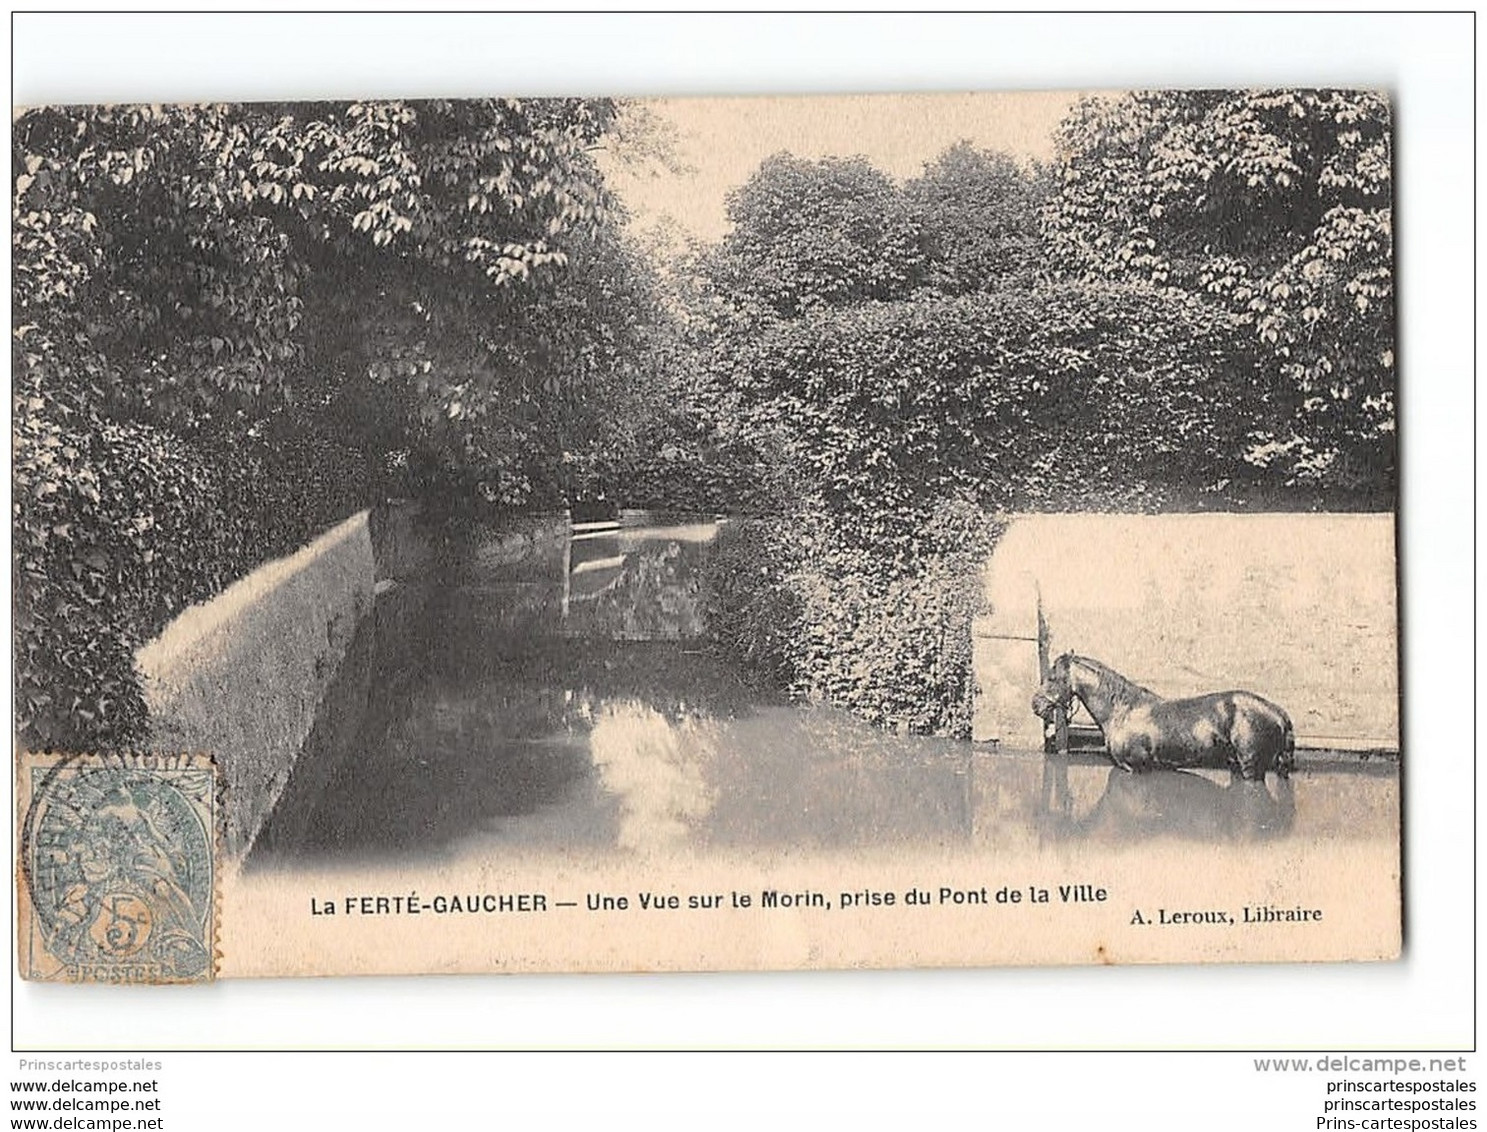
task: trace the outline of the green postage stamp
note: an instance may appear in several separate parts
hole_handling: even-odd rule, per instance
[[[20,867],[19,936],[21,971],[25,978],[52,981],[127,983],[184,983],[210,981],[215,975],[218,914],[217,867],[221,810],[215,768],[206,755],[142,754],[99,755],[22,754],[19,766]]]

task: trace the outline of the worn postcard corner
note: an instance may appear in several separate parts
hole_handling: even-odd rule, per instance
[[[19,836],[17,891],[20,973],[25,979],[55,982],[145,984],[212,982],[218,969],[222,795],[214,762],[205,754],[64,754],[23,752],[16,759]]]

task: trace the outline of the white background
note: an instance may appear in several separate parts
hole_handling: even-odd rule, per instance
[[[1403,484],[1407,922],[1406,959],[1387,965],[597,977],[439,978],[228,983],[201,990],[86,989],[13,984],[14,1049],[842,1047],[1042,1049],[1463,1049],[1474,1043],[1473,460],[1473,20],[1470,15],[820,16],[362,16],[14,16],[14,103],[499,94],[705,94],[1158,86],[1363,85],[1387,87],[1396,99]],[[970,1112],[1007,1113],[1004,1093],[989,1096],[987,1072],[1016,1097],[1048,1092],[1080,1106],[1133,1103],[1135,1081],[1159,1071],[1166,1099],[1175,1073],[1198,1090],[1215,1063],[1194,1075],[1192,1059],[1084,1061],[1080,1080],[1117,1082],[1115,1096],[1067,1086],[1067,1060],[970,1062],[815,1059],[803,1072],[835,1081],[817,1112],[886,1114],[884,1082],[907,1080],[921,1088],[919,1116],[964,1104]],[[578,1111],[641,1075],[668,1110],[679,1097],[707,1112],[763,1105],[770,1089],[724,1082],[693,1057],[678,1064],[620,1059],[625,1068],[529,1061],[474,1075],[512,1101],[533,1083]],[[345,1097],[371,1097],[369,1082],[447,1080],[452,1105],[461,1061],[274,1057],[297,1078],[360,1081]],[[748,1079],[793,1080],[802,1070],[758,1057],[738,1067]],[[263,1056],[190,1060],[212,1073],[269,1069]],[[1247,1059],[1224,1059],[1236,1075],[1224,1091],[1255,1087]],[[324,1113],[365,1111],[349,1099]],[[252,1092],[241,1115],[269,1101]]]

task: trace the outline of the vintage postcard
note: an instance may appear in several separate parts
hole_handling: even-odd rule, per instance
[[[1402,949],[1391,114],[1388,94],[1372,90],[1249,89],[688,99],[563,98],[35,107],[14,116],[13,440],[19,958],[26,979],[172,983],[245,976],[1390,960]]]

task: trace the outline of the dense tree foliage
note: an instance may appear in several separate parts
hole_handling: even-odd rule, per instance
[[[1030,285],[1042,273],[1043,257],[1039,228],[1040,209],[1050,190],[1050,171],[1041,167],[1025,168],[1006,155],[959,142],[928,163],[922,175],[904,185],[904,197],[923,234],[923,245],[928,262],[927,281],[934,289],[949,294],[991,290],[1012,284]]]
[[[1169,91],[1087,100],[1064,122],[1062,181],[1046,217],[1050,254],[1068,273],[1088,278],[1137,279],[1199,295],[1243,319],[1275,380],[1261,384],[1261,392],[1276,397],[1275,413],[1258,412],[1247,455],[1259,467],[1275,467],[1290,484],[1316,485],[1332,503],[1389,506],[1394,480],[1394,337],[1390,113],[1386,97],[1373,92],[1291,91]]]
[[[739,665],[798,697],[843,707],[879,726],[912,733],[970,737],[974,699],[971,623],[981,601],[979,576],[997,529],[977,507],[950,501],[921,519],[912,551],[886,552],[882,546],[864,547],[853,519],[819,508],[804,508],[786,520],[757,519],[729,525],[720,535],[707,568],[706,611],[722,647]]]
[[[1181,510],[1290,506],[1388,506],[1392,491],[1392,317],[1387,106],[1372,96],[1328,93],[1212,94],[1197,92],[1084,101],[1064,124],[1062,165],[1044,170],[960,143],[900,187],[862,163],[773,157],[729,202],[733,230],[703,263],[721,388],[760,441],[754,453],[775,460],[781,520],[738,528],[717,565],[714,597],[723,644],[771,678],[889,725],[962,734],[968,723],[965,675],[971,601],[964,582],[993,533],[985,514],[1026,509]]]
[[[973,499],[993,510],[1054,508],[1139,509],[1212,506],[1243,467],[1237,453],[1248,424],[1226,408],[1244,395],[1248,374],[1235,364],[1233,319],[1217,316],[1200,301],[1143,285],[1053,284],[1033,289],[829,310],[777,325],[741,358],[740,377],[759,425],[780,434],[800,483],[833,512],[852,516],[865,538],[912,530],[944,499]]]
[[[723,313],[714,319],[713,369],[724,373],[737,410],[785,468],[774,480],[852,519],[865,540],[910,530],[945,499],[971,499],[995,510],[1042,507],[1207,508],[1242,499],[1260,473],[1245,459],[1258,416],[1272,413],[1270,390],[1253,365],[1249,340],[1238,314],[1195,294],[1144,280],[1079,277],[1057,282],[1043,269],[1039,210],[1048,198],[1049,174],[961,142],[902,187],[853,163],[771,158],[732,199],[733,231],[701,266]],[[839,244],[850,231],[854,279],[894,279],[886,292],[821,284],[844,276],[821,270],[820,248]],[[761,308],[755,301],[771,279],[815,279],[815,289],[794,288],[791,301]],[[867,217],[876,216],[893,237],[876,241]],[[843,170],[850,169],[852,192],[831,194],[844,183]]]
[[[565,500],[609,494],[634,454],[632,439],[653,365],[652,346],[663,317],[649,264],[615,229],[608,227],[570,239],[562,268],[494,293],[474,288],[431,295],[422,292],[415,278],[390,274],[372,306],[339,319],[328,317],[344,305],[340,291],[325,295],[324,324],[335,331],[313,349],[334,378],[326,392],[327,406],[337,420],[386,431],[379,448],[411,451],[413,478],[430,494],[476,500],[506,508],[561,506]]]
[[[759,631],[738,650],[802,693],[833,699],[891,726],[960,732],[967,721],[965,572],[989,536],[985,513],[1022,508],[1389,507],[1394,487],[1394,348],[1389,108],[1382,95],[1332,91],[1184,91],[1083,100],[1061,127],[1059,164],[1045,169],[961,142],[900,184],[862,158],[771,157],[728,198],[729,234],[668,273],[627,233],[594,155],[606,143],[664,159],[664,131],[605,100],[408,101],[44,109],[19,115],[13,127],[13,344],[18,641],[23,728],[48,743],[130,738],[142,716],[129,653],[167,617],[382,491],[413,491],[513,510],[581,499],[786,515],[734,541],[717,594],[721,607],[754,610]],[[914,706],[924,686],[936,689],[934,711]]]
[[[730,198],[731,233],[701,260],[704,389],[746,431],[756,470],[747,478],[776,515],[730,528],[708,570],[708,609],[721,646],[765,678],[801,696],[838,704],[880,725],[909,731],[967,735],[971,715],[970,626],[977,599],[973,576],[989,545],[991,526],[978,506],[990,471],[1014,449],[1026,452],[1035,414],[1053,407],[1048,375],[1066,356],[1046,365],[1030,326],[1042,316],[1025,291],[1036,265],[1027,245],[1035,233],[1036,180],[1003,157],[959,146],[905,188],[860,159],[810,161],[776,155]]]
[[[775,439],[745,412],[743,394],[734,372],[737,350],[716,340],[709,340],[681,322],[669,320],[655,328],[645,371],[625,418],[636,426],[624,439],[625,467],[614,495],[632,506],[674,511],[745,514],[771,510],[792,493],[785,462],[772,449]]]
[[[30,741],[71,745],[133,741],[143,720],[131,651],[187,603],[205,598],[267,557],[286,552],[387,487],[461,491],[504,505],[548,503],[601,477],[611,449],[595,436],[625,385],[652,302],[645,269],[623,242],[592,153],[616,115],[607,100],[477,100],[212,106],[57,107],[23,113],[13,125],[13,357],[17,639],[21,729]],[[393,464],[400,483],[380,480]]]
[[[728,197],[728,217],[733,226],[704,268],[715,292],[735,314],[754,322],[760,316],[796,317],[820,307],[905,297],[922,282],[926,265],[922,229],[898,186],[863,158],[806,160],[782,153],[767,159],[753,176]]]
[[[348,384],[406,379],[422,418],[442,412],[455,419],[481,398],[476,379],[492,368],[478,326],[496,329],[517,309],[525,313],[537,285],[566,265],[573,241],[596,233],[607,212],[602,185],[589,152],[614,112],[604,102],[482,100],[459,102],[46,109],[24,115],[15,128],[16,328],[24,347],[33,332],[48,341],[23,350],[21,373],[48,390],[69,391],[110,416],[140,418],[186,434],[232,426],[284,404],[323,405]],[[556,366],[540,376],[550,391],[566,379]],[[452,334],[418,334],[418,320]]]

